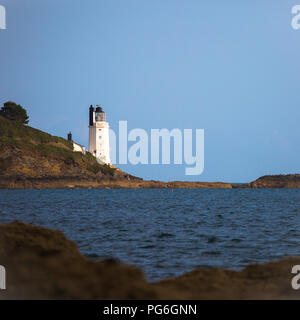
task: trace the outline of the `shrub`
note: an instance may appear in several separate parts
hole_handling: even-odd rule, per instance
[[[0,111],[0,115],[8,119],[8,120],[12,120],[17,122],[21,124],[28,124],[29,120],[29,118],[27,114],[27,111],[20,105],[18,105],[14,102],[6,102]]]
[[[115,170],[116,169],[109,167],[111,166],[105,165],[101,165],[101,169],[100,169],[103,174],[108,174],[112,176],[114,176]]]
[[[75,164],[75,160],[73,156],[71,155],[67,156],[67,157],[64,161],[65,164],[70,165],[74,165]]]
[[[93,163],[95,164],[88,164],[87,166],[87,170],[88,170],[94,173],[95,174],[97,174],[101,169],[101,165],[97,163]]]

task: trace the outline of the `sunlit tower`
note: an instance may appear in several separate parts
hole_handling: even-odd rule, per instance
[[[89,109],[89,152],[93,154],[97,158],[100,163],[105,164],[110,164],[109,143],[109,124],[106,120],[106,114],[100,106],[96,105],[95,109],[92,104]]]

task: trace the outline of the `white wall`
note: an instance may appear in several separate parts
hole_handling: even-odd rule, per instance
[[[101,161],[107,164],[111,163],[110,162],[109,147],[109,125],[107,122],[101,121],[102,122],[98,122],[94,123],[94,126],[90,126],[89,129],[89,151]]]
[[[77,144],[74,142],[73,143],[73,151],[76,152],[80,152],[84,154],[86,153],[85,151],[85,147],[82,146]]]

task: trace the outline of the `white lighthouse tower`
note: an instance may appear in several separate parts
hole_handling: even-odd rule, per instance
[[[106,115],[100,106],[96,106],[96,110],[91,104],[89,111],[89,152],[93,154],[101,164],[110,164],[109,145],[109,125],[106,121]]]

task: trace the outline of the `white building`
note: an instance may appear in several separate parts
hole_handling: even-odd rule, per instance
[[[76,152],[80,152],[84,154],[86,154],[86,152],[85,147],[77,143],[73,142],[73,151]]]
[[[88,147],[89,152],[93,154],[97,158],[100,163],[105,164],[110,164],[109,143],[109,125],[106,121],[106,115],[100,106],[96,106],[96,110],[91,104],[89,111],[89,149]]]
[[[72,135],[70,131],[68,135],[68,140],[72,142],[73,144],[73,151],[76,152],[80,152],[84,154],[86,154],[86,150],[84,146],[75,142],[72,139]]]

